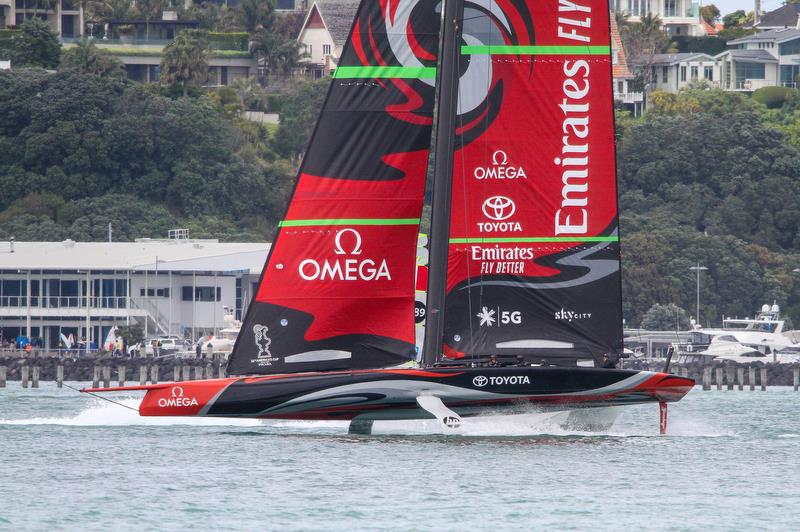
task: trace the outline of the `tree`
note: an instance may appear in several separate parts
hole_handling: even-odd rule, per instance
[[[238,15],[239,21],[246,32],[253,33],[260,29],[264,29],[273,30],[273,23],[275,7],[273,0],[241,0],[238,5]]]
[[[105,51],[100,49],[91,41],[83,39],[77,43],[75,47],[69,49],[62,54],[60,66],[59,68],[63,70],[70,70],[85,74],[117,77],[121,78],[125,77],[125,72],[122,63],[117,59],[113,57]]]
[[[24,21],[20,26],[21,32],[12,38],[13,53],[12,60],[18,66],[38,66],[46,68],[54,68],[58,67],[61,51],[61,45],[56,34],[45,21],[37,17]]]
[[[700,15],[702,19],[706,21],[709,25],[714,26],[721,14],[720,10],[714,4],[710,4],[705,6],[700,7]]]
[[[210,50],[206,32],[202,30],[184,30],[169,44],[165,47],[160,65],[162,81],[169,84],[181,84],[183,91],[183,96],[187,98],[189,82],[202,83],[208,78],[208,59],[210,55]]]
[[[300,44],[297,40],[283,32],[269,30],[262,27],[252,34],[250,44],[250,52],[255,55],[258,63],[268,77],[270,73],[280,73],[287,74],[298,65],[301,57]]]
[[[165,0],[137,0],[135,4],[137,9],[142,16],[144,16],[146,24],[146,40],[149,40],[149,23],[152,17],[158,17],[161,13],[165,4]]]
[[[647,311],[642,322],[642,328],[650,330],[674,331],[684,331],[689,329],[690,325],[687,312],[673,303],[664,305],[660,304],[655,304]]]
[[[725,29],[729,29],[744,26],[749,23],[753,22],[755,15],[753,11],[747,13],[741,9],[725,15],[722,19],[723,23]]]
[[[667,35],[662,29],[662,20],[656,15],[648,14],[640,18],[640,23],[626,23],[621,28],[621,37],[634,74],[641,85],[646,85],[652,82],[652,67],[654,63],[654,55],[661,53],[669,41]]]

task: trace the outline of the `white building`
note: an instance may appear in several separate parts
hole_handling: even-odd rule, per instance
[[[678,53],[676,54],[656,54],[650,60],[651,70],[651,78],[650,89],[671,92],[676,92],[681,89],[687,87],[690,83],[698,81],[705,81],[714,86],[718,86],[719,72],[719,67],[714,57],[701,53]]]
[[[44,347],[57,348],[60,335],[88,338],[91,343],[102,342],[111,327],[138,324],[151,337],[159,335],[176,335],[193,340],[216,331],[224,326],[225,307],[233,309],[237,317],[242,316],[252,298],[269,249],[266,243],[221,243],[215,240],[194,240],[186,238],[140,239],[131,243],[73,242],[0,242],[0,333],[5,340],[13,340],[18,334],[41,340]]]
[[[613,11],[628,15],[629,22],[638,22],[647,15],[658,16],[662,22],[664,30],[673,35],[702,36],[707,35],[707,26],[700,17],[700,8],[701,2],[697,0],[612,0]]]
[[[303,45],[302,52],[306,55],[301,61],[306,71],[315,79],[331,73],[336,67],[344,45],[346,41],[358,7],[358,2],[354,0],[316,0],[311,4],[298,36],[298,42]]]
[[[715,57],[723,64],[723,88],[730,90],[752,91],[765,86],[778,86],[797,87],[798,77],[800,77],[800,30],[792,28],[761,32],[727,42],[731,48]]]

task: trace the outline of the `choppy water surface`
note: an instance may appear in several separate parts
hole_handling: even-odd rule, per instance
[[[377,436],[347,436],[345,424],[142,418],[132,411],[45,382],[42,388],[24,390],[14,381],[0,391],[0,530],[71,530],[426,530],[657,529],[798,530],[800,524],[800,395],[785,387],[762,391],[695,391],[670,409],[670,435],[658,436],[657,405],[629,406],[611,430],[602,434],[567,433],[547,425],[536,415],[464,421],[463,434],[442,436],[431,422],[376,423]],[[135,407],[139,398],[128,393],[114,398]]]

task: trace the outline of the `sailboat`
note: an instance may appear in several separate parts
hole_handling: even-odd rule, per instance
[[[621,284],[612,101],[609,9],[606,0],[362,0],[292,192],[227,367],[229,378],[86,391],[148,390],[138,410],[145,416],[213,416],[350,421],[350,432],[369,433],[375,420],[437,419],[445,430],[460,426],[463,416],[517,412],[531,407],[564,411],[650,402],[660,402],[664,429],[667,403],[681,399],[695,382],[672,374],[597,367],[602,355],[622,350]],[[418,236],[425,198],[430,198],[429,263],[422,350],[415,348],[415,275]]]

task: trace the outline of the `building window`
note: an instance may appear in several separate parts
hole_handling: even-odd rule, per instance
[[[680,66],[680,80],[681,82],[685,82],[687,78],[687,70],[686,66]]]
[[[780,81],[781,85],[788,87],[797,87],[798,77],[800,77],[800,65],[780,65]]]
[[[198,286],[195,289],[195,296],[194,300],[202,302],[221,301],[221,287],[216,287],[216,299],[214,296],[215,292],[214,287]],[[182,301],[192,301],[192,286],[184,286],[182,289]]]
[[[691,69],[691,79],[693,80],[697,80],[699,76],[699,67],[695,66],[692,66]]]
[[[713,81],[713,67],[709,66],[705,66],[704,69],[704,78],[709,81]]]
[[[323,47],[323,56],[327,56],[331,54],[331,45],[327,44],[324,44]]]
[[[677,0],[664,0],[664,17],[676,17],[678,12],[677,5]]]
[[[662,66],[662,83],[666,83],[668,82],[669,72],[669,67],[667,66]]]
[[[765,65],[762,63],[744,63],[738,62],[735,64],[736,74],[736,81],[738,85],[748,79],[765,79]],[[742,88],[741,86],[736,88]]]
[[[793,55],[800,54],[800,39],[796,39],[791,41],[786,42],[779,45],[779,54],[783,56],[784,55]]]

